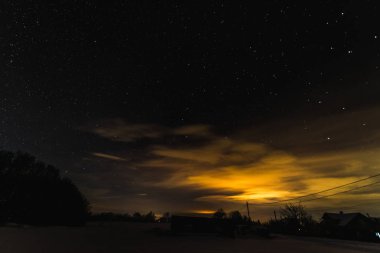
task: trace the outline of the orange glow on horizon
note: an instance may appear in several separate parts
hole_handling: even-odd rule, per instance
[[[189,212],[193,213],[200,214],[214,214],[215,212],[215,210],[192,210]]]

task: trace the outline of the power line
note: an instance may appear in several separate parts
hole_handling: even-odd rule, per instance
[[[376,181],[376,182],[368,184],[361,186],[356,187],[348,190],[343,191],[328,195],[326,195],[316,198],[305,200],[304,201],[300,201],[300,203],[313,201],[322,199],[337,195],[342,194],[353,191],[367,187],[375,185],[380,183],[380,181]],[[359,206],[361,205],[356,205],[354,206],[350,206],[353,207]],[[317,210],[313,210],[314,212]],[[259,205],[256,206],[260,206],[260,203]]]
[[[317,192],[301,196],[293,198],[286,199],[273,202],[265,203],[261,204],[257,204],[258,206],[261,205],[271,205],[280,203],[287,202],[295,200],[300,199],[311,196],[326,192],[337,189],[360,182],[373,178],[380,176],[380,172],[379,174],[376,174],[363,179],[358,180],[348,183],[334,187]],[[305,202],[304,200],[303,202]]]
[[[344,210],[350,209],[365,205],[377,203],[379,201],[378,197],[377,199],[372,199],[362,202],[359,204],[347,206],[341,207],[339,207],[339,209]],[[336,207],[326,207],[324,208],[316,208],[318,209],[312,208],[313,209],[308,208],[308,211],[313,212],[326,212],[328,210],[335,210],[338,208]]]
[[[303,200],[299,201],[299,203],[308,202],[317,200],[326,198],[337,195],[353,191],[363,188],[367,187],[380,183],[380,181],[379,181],[369,184],[357,187],[347,190],[335,193],[334,194],[326,195],[319,197],[311,199]],[[257,205],[260,206],[260,205],[261,204]],[[263,205],[265,205],[264,203]]]
[[[369,184],[357,187],[344,191],[339,192],[332,194],[323,196],[316,198],[300,201],[300,203],[312,201],[321,199],[337,195],[349,192],[363,188],[367,187],[380,183],[380,181],[379,181]]]

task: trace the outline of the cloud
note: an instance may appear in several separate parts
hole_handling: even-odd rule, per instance
[[[192,125],[184,126],[173,129],[173,131],[172,133],[176,135],[191,136],[199,136],[208,137],[212,135],[212,134],[210,131],[210,126],[202,124],[195,124],[197,125]]]
[[[165,128],[152,124],[131,124],[121,119],[112,119],[103,121],[101,124],[98,124],[94,127],[85,127],[82,129],[86,130],[113,141],[124,142],[131,142],[140,139],[152,139],[161,137],[165,132]]]
[[[380,108],[369,108],[356,112],[346,112],[315,119],[294,119],[290,121],[279,120],[265,125],[236,130],[230,133],[228,138],[213,132],[211,126],[203,125],[189,125],[175,128],[171,128],[150,124],[131,124],[120,120],[110,121],[92,131],[105,138],[125,142],[126,151],[131,142],[143,138],[150,140],[134,156],[133,160],[128,159],[128,163],[117,163],[113,169],[108,169],[99,179],[110,185],[120,184],[120,188],[113,187],[106,196],[119,196],[128,202],[148,208],[153,205],[159,206],[162,211],[179,208],[183,211],[190,210],[213,210],[219,207],[234,209],[248,200],[254,203],[257,216],[261,212],[267,212],[278,206],[265,206],[266,203],[300,196],[341,185],[379,173],[380,169],[380,121],[377,116],[380,112]],[[328,198],[304,203],[309,207],[330,210],[333,206],[337,209],[356,204],[365,204],[379,198],[377,185]],[[201,141],[192,142],[184,141],[173,144],[159,140],[168,137],[184,136],[201,138]],[[326,193],[329,194],[374,182],[374,179]],[[375,205],[371,205],[371,210],[380,215],[380,209]],[[103,156],[112,151],[101,152],[103,158],[112,158]],[[106,200],[111,204],[111,200],[99,198],[102,203]],[[138,193],[146,193],[143,199]],[[113,199],[115,206],[119,199]],[[312,197],[322,197],[322,193]]]
[[[355,150],[364,149],[370,147],[377,147],[380,140],[380,118],[377,116],[380,115],[380,107],[370,107],[354,111],[348,110],[328,115],[324,117],[314,118],[312,115],[308,117],[290,119],[278,119],[274,122],[267,123],[263,125],[252,128],[241,129],[236,135],[241,138],[263,142],[277,148],[299,154],[310,154],[310,155],[324,151],[324,152],[350,150]]]
[[[179,162],[185,164],[189,163],[196,164],[200,163],[204,166],[214,166],[226,164],[233,164],[248,163],[251,161],[260,157],[268,151],[266,146],[258,143],[240,142],[227,138],[218,137],[205,143],[195,146],[190,147],[176,148],[160,146],[155,146],[151,149],[151,153],[157,157],[162,159],[149,159],[147,164],[161,166],[162,162],[168,161],[171,163]]]
[[[173,128],[166,127],[153,124],[142,124],[130,123],[122,119],[115,118],[117,119],[112,119],[104,120],[100,123],[96,124],[94,128],[89,126],[80,128],[83,130],[90,132],[107,139],[117,142],[131,142],[136,141],[142,139],[157,139],[162,138],[166,136],[183,136],[190,137],[207,138],[211,138],[213,135],[210,130],[210,126],[201,124],[189,125]]]
[[[155,155],[155,158],[141,163],[139,167],[154,167],[164,169],[171,169],[171,171],[165,180],[156,183],[157,186],[171,188],[186,187],[198,189],[206,189],[216,192],[234,192],[234,194],[226,195],[222,199],[233,201],[236,200],[252,199],[279,198],[286,195],[293,195],[289,190],[289,183],[284,184],[285,181],[281,179],[281,174],[284,173],[288,176],[292,175],[297,176],[300,170],[293,156],[284,152],[273,150],[266,146],[258,143],[243,142],[239,140],[220,138],[216,138],[211,142],[197,147],[177,149],[165,147],[153,147],[151,153]],[[198,199],[210,199],[210,196],[203,196]]]
[[[297,197],[341,185],[376,174],[380,171],[380,149],[372,141],[377,139],[379,135],[379,122],[373,119],[378,109],[370,108],[358,113],[335,115],[335,124],[332,116],[308,122],[312,129],[298,134],[297,127],[292,127],[291,123],[280,123],[286,131],[274,131],[277,127],[271,125],[266,128],[271,129],[272,137],[276,138],[282,145],[273,145],[259,141],[253,137],[255,129],[245,129],[234,134],[229,139],[215,134],[206,142],[190,146],[182,146],[154,145],[149,148],[150,157],[140,162],[137,166],[142,169],[153,168],[165,173],[165,177],[161,180],[148,183],[157,187],[182,190],[203,190],[206,194],[197,197],[195,201],[220,203],[224,202],[237,203],[249,200],[253,201],[257,204],[264,204],[268,202]],[[340,200],[345,199],[344,203],[356,200],[358,194],[369,201],[374,195],[363,193],[364,189],[357,192],[353,191],[345,194],[315,202],[308,202],[309,207],[323,202],[341,205]],[[353,186],[359,186],[374,181],[370,180]],[[366,125],[361,125],[364,119],[360,119],[359,115],[365,118]],[[349,187],[327,193],[329,194],[342,190],[349,189]],[[331,136],[331,140],[327,140],[324,136]],[[370,192],[374,192],[376,188],[372,187]],[[293,126],[297,126],[297,119]]]
[[[118,156],[102,153],[98,153],[96,152],[91,154],[97,157],[113,160],[118,161],[125,161],[127,160],[123,158]]]

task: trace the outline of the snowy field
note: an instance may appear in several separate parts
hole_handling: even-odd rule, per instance
[[[116,223],[101,226],[93,224],[80,228],[57,227],[44,228],[28,227],[19,228],[15,227],[0,227],[0,253],[33,253],[103,253],[126,252],[130,253],[157,252],[178,252],[182,253],[209,252],[215,253],[272,252],[294,253],[301,252],[315,253],[313,252],[336,253],[380,252],[380,244],[313,238],[308,238],[277,236],[271,239],[256,238],[234,239],[219,237],[211,235],[195,236],[175,236],[154,232],[154,228],[162,230],[168,229],[167,225],[161,224]]]

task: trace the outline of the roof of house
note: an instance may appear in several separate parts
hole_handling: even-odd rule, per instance
[[[323,217],[321,218],[326,219],[326,218],[330,219],[337,220],[339,226],[345,226],[350,223],[353,219],[359,216],[361,216],[365,217],[363,214],[359,213],[324,213]]]

